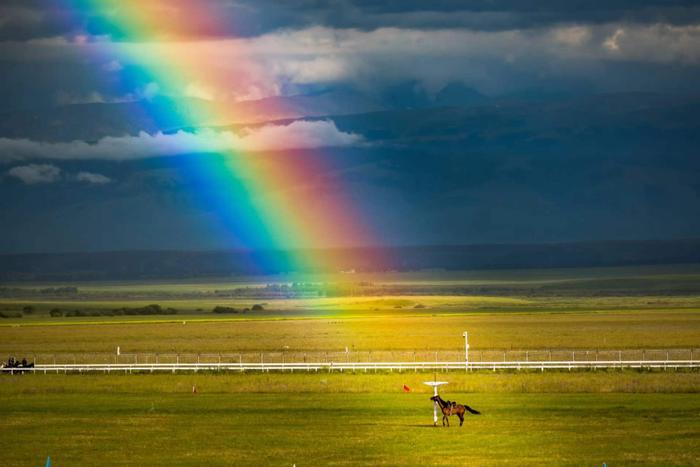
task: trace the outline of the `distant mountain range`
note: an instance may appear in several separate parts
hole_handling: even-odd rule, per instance
[[[320,178],[337,181],[357,207],[358,217],[376,230],[376,238],[388,245],[525,244],[610,239],[695,238],[700,230],[700,158],[696,157],[700,141],[700,94],[627,93],[543,96],[531,95],[485,96],[462,85],[451,84],[431,96],[417,93],[411,85],[379,96],[343,89],[232,104],[206,127],[237,132],[241,127],[288,123],[300,119],[331,119],[341,131],[362,135],[362,144],[306,151],[321,154],[330,161]],[[0,232],[1,252],[67,251],[220,249],[232,246],[229,233],[219,231],[215,212],[200,207],[210,206],[208,185],[194,183],[187,168],[198,162],[202,154],[183,154],[177,157],[130,160],[31,160],[59,166],[65,175],[57,183],[27,185],[5,172],[25,161],[11,161],[0,169],[0,201],[4,217],[1,223],[12,227]],[[0,138],[25,138],[37,141],[96,141],[103,137],[148,132],[197,131],[188,115],[197,111],[203,101],[157,97],[149,101],[71,105],[0,114]],[[230,260],[219,262],[220,253],[195,253],[153,253],[155,266],[141,266],[140,254],[118,253],[114,262],[124,264],[123,277],[218,274],[220,264],[224,273],[247,273],[257,261],[245,259],[247,254],[229,252]],[[482,260],[476,247],[426,247],[430,253],[425,262],[419,248],[396,253],[407,262],[392,264],[393,268],[453,267],[449,261],[457,261],[454,267],[519,267],[518,261],[506,262],[502,253]],[[102,174],[113,182],[93,186],[72,181],[72,175],[81,171]],[[94,258],[86,274],[71,261],[65,270],[88,278],[108,262]],[[46,273],[64,277],[60,260],[53,270],[48,262],[27,271],[28,277]],[[365,261],[356,266],[377,269],[369,253],[356,250],[348,259]],[[0,267],[13,277],[22,277],[20,266],[9,268],[7,257]],[[546,257],[524,261],[523,268],[546,263]],[[498,252],[526,251],[521,248],[498,247]],[[123,273],[110,269],[103,276],[116,277]],[[607,253],[602,253],[596,264],[606,264]],[[571,265],[585,264],[583,253]],[[561,266],[563,256],[556,254],[554,261]],[[294,150],[294,155],[305,156],[305,150]],[[611,248],[609,258],[619,254]],[[51,232],[49,242],[43,232]]]
[[[0,113],[0,137],[23,138],[45,141],[60,141],[79,140],[92,141],[108,136],[135,135],[142,131],[153,133],[160,131],[171,132],[184,127],[190,128],[191,121],[204,121],[205,126],[252,124],[280,120],[335,115],[358,114],[387,109],[369,98],[355,92],[340,90],[340,91],[291,96],[272,97],[256,100],[217,105],[216,120],[206,121],[208,112],[199,113],[201,109],[206,109],[210,104],[199,99],[157,97],[153,99],[129,102],[97,103],[77,104]]]
[[[339,90],[306,95],[273,97],[223,106],[217,112],[217,120],[207,122],[202,126],[232,129],[271,122],[286,123],[299,119],[331,119],[343,130],[361,134],[369,140],[460,141],[471,146],[475,143],[493,141],[505,146],[522,141],[547,143],[565,140],[575,144],[600,145],[600,138],[622,141],[626,144],[638,136],[655,139],[660,135],[683,139],[678,144],[685,144],[700,137],[700,123],[694,116],[700,112],[700,95],[678,95],[643,93],[625,93],[580,96],[554,100],[543,99],[535,100],[516,96],[487,97],[460,85],[449,85],[430,99],[417,100],[412,107],[397,107],[387,101],[348,90]],[[196,99],[174,99],[159,97],[148,101],[80,104],[0,113],[0,137],[29,139],[48,142],[77,140],[94,141],[106,136],[136,135],[140,132],[173,132],[178,130],[195,131],[190,122],[204,120],[197,115],[204,101]]]
[[[358,272],[409,271],[432,269],[455,270],[549,268],[561,268],[700,263],[700,239],[679,240],[585,242],[579,243],[428,246],[377,248],[350,248],[316,251],[312,254],[322,256],[341,270],[354,270]],[[283,266],[295,251],[125,251],[85,253],[0,255],[0,281],[15,281],[128,280],[166,278],[188,278],[212,276],[233,276],[303,272],[312,272],[291,270]],[[259,264],[268,264],[264,269]]]

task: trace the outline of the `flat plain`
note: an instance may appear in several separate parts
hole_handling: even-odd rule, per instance
[[[0,457],[5,465],[38,464],[50,455],[55,465],[252,465],[426,465],[535,465],[699,464],[700,375],[695,371],[607,371],[396,373],[234,373],[82,375],[2,375],[0,379]],[[399,353],[461,355],[463,343],[462,332],[468,329],[474,357],[485,351],[610,351],[614,349],[673,352],[700,348],[700,277],[696,266],[597,269],[593,270],[523,271],[399,274],[352,278],[333,288],[307,277],[280,290],[281,279],[70,284],[78,291],[66,297],[53,291],[66,284],[10,284],[3,288],[0,310],[16,318],[0,319],[0,356],[82,355],[86,358],[113,358],[118,345],[123,353],[185,354],[270,353],[297,355],[308,352],[346,354],[350,358],[374,358]],[[443,395],[479,409],[484,414],[467,418],[463,427],[433,428],[429,388],[421,382],[437,378],[449,381]],[[124,315],[111,311],[154,304],[177,311],[167,315]],[[80,316],[48,316],[53,309],[80,310]],[[218,305],[236,310],[230,313],[212,313]]]
[[[443,394],[482,411],[482,415],[467,417],[462,428],[453,416],[451,428],[433,427],[428,388],[420,383],[433,375],[412,374],[370,375],[337,374],[119,375],[42,375],[17,377],[0,385],[0,447],[5,465],[38,465],[50,455],[54,465],[361,465],[450,465],[555,465],[696,464],[700,461],[698,419],[700,400],[697,393],[698,375],[673,373],[555,374],[440,374],[451,382]],[[403,393],[404,383],[415,392]]]

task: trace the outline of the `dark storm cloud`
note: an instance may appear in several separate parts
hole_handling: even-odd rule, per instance
[[[23,41],[33,39],[58,36],[74,32],[79,29],[74,22],[72,12],[54,1],[29,0],[25,1],[8,0],[0,4],[0,40],[4,41],[11,40]]]
[[[332,27],[350,27],[362,29],[372,29],[380,27],[425,28],[464,28],[478,30],[524,29],[549,26],[562,23],[580,23],[629,22],[648,23],[691,24],[697,22],[700,17],[700,7],[693,1],[635,1],[623,0],[604,2],[541,0],[511,0],[503,1],[481,0],[467,2],[459,0],[426,1],[394,1],[340,0],[319,5],[315,2],[300,2],[289,9],[298,13],[293,17],[298,26],[320,25]]]
[[[0,0],[0,216],[9,228],[0,233],[0,244],[10,251],[142,248],[212,248],[226,246],[229,232],[214,233],[218,219],[205,208],[198,187],[157,179],[153,171],[169,169],[185,180],[189,172],[177,164],[202,155],[182,156],[182,148],[259,147],[261,140],[281,145],[280,130],[306,130],[305,140],[319,143],[284,147],[320,147],[373,221],[389,244],[550,241],[621,237],[634,238],[697,236],[700,231],[697,149],[699,103],[678,93],[696,93],[700,66],[700,4],[683,1],[414,1],[188,0],[224,27],[213,27],[205,21],[166,19],[154,29],[120,42],[123,33],[80,5],[84,2],[64,0]],[[301,115],[332,116],[333,125],[311,121],[287,126],[246,141],[237,134],[173,131],[185,125],[177,112],[164,112],[172,103],[203,95],[265,97],[267,107],[292,108]],[[254,76],[257,93],[237,84],[210,82],[206,73],[194,73],[198,82],[173,84],[153,76],[137,57],[176,56],[184,50],[231,77]],[[176,8],[186,0],[129,0],[143,9]],[[243,49],[265,73],[254,74],[236,59]],[[172,26],[180,41],[155,41]],[[101,0],[90,3],[118,8],[128,0]]]
[[[168,7],[170,15],[188,15],[179,24],[183,35],[195,37],[255,36],[279,29],[294,29],[315,26],[369,30],[382,27],[393,27],[423,29],[462,28],[478,30],[525,29],[563,24],[591,24],[617,22],[650,24],[657,23],[684,25],[700,22],[700,6],[696,1],[680,0],[622,0],[602,2],[546,0],[480,0],[465,2],[460,0],[424,1],[389,1],[339,0],[324,2],[302,0],[201,0],[196,3],[198,8],[208,12],[207,18],[216,18],[216,26],[191,14],[191,2],[187,2],[188,8],[178,9],[179,1],[139,1],[139,8],[146,10]],[[0,7],[0,40],[23,40],[75,34],[108,35],[118,40],[123,33],[80,1],[52,0],[7,0]],[[117,9],[128,2],[104,3]],[[157,35],[159,30],[142,32]]]

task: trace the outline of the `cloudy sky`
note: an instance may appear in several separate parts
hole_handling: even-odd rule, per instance
[[[275,247],[540,242],[698,237],[700,233],[700,163],[697,152],[699,134],[700,6],[690,1],[385,1],[341,0],[325,2],[293,0],[112,1],[6,0],[0,4],[0,196],[0,252],[77,251],[151,249],[270,248],[258,229],[244,232],[253,215],[265,230],[272,212],[282,210],[312,226],[276,240]],[[234,159],[228,184],[241,184],[240,191],[226,189],[198,168],[218,165],[223,153]],[[276,205],[265,213],[250,207]]]

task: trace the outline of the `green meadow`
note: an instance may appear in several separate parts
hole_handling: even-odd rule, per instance
[[[691,348],[700,345],[700,313],[688,310],[676,311],[611,312],[607,311],[555,313],[437,313],[433,315],[395,314],[346,318],[341,317],[248,319],[217,317],[207,319],[149,320],[126,322],[101,318],[93,322],[72,322],[70,318],[21,326],[13,325],[0,326],[0,354],[114,352],[118,345],[125,352],[226,353],[244,351],[339,351],[347,347],[353,351],[402,350],[461,350],[463,345],[462,331],[468,330],[473,351],[481,349],[548,349]]]
[[[690,348],[700,345],[700,267],[694,265],[582,269],[397,273],[348,275],[241,278],[222,278],[190,280],[57,284],[6,284],[0,297],[0,312],[16,317],[0,319],[0,354],[50,352],[113,352],[119,345],[124,352],[222,353],[246,351],[336,351],[347,348],[356,351],[391,350],[459,350],[462,346],[462,331],[469,331],[472,349],[559,349]],[[151,304],[175,311],[170,315],[128,315],[114,310],[147,306]],[[73,286],[76,293],[59,295],[50,288]],[[213,314],[214,307],[228,307],[233,313]],[[57,308],[65,316],[52,317],[48,314]],[[66,316],[66,312],[78,310],[79,316]],[[256,303],[263,309],[251,311]],[[328,296],[333,290],[342,296]]]
[[[105,375],[27,375],[4,380],[0,388],[0,448],[5,465],[41,465],[49,455],[54,465],[359,465],[503,465],[557,464],[561,465],[694,464],[700,463],[698,417],[700,406],[698,373],[588,373],[439,375],[452,383],[443,390],[444,395],[482,411],[482,415],[467,417],[462,428],[454,416],[451,428],[433,427],[429,389],[420,383],[433,375],[415,374],[354,375],[350,374]],[[404,383],[414,390],[404,394]]]
[[[556,465],[700,464],[700,374],[696,371],[606,371],[397,373],[316,373],[64,374],[0,375],[0,458],[4,465],[37,465],[50,456],[54,465],[427,465]],[[462,331],[469,331],[472,356],[488,349],[540,351],[633,349],[700,350],[700,278],[696,266],[580,270],[389,274],[354,278],[333,289],[305,277],[308,285],[281,290],[268,284],[287,278],[230,280],[73,284],[78,292],[66,297],[40,291],[62,284],[12,284],[3,289],[0,311],[22,315],[0,320],[0,356],[27,356],[56,354],[113,357],[118,345],[123,353],[204,354],[341,352],[348,347],[351,356],[392,356],[399,353],[463,352]],[[467,418],[463,427],[433,428],[429,388],[421,383],[436,378],[450,381],[442,394],[484,412]],[[113,309],[143,307],[152,304],[177,310],[174,315],[109,315]],[[81,316],[49,316],[50,310],[82,310]],[[230,313],[212,313],[218,305],[236,310]],[[328,296],[328,290],[342,290],[341,296]]]

